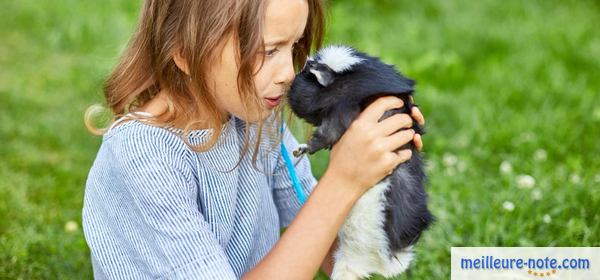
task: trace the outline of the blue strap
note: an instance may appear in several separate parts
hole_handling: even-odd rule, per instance
[[[289,173],[290,178],[295,191],[297,197],[301,205],[303,205],[307,199],[305,194],[302,188],[299,180],[294,168],[294,166],[287,150],[282,140],[280,144],[284,160]],[[281,135],[283,139],[284,131],[283,112],[282,111],[281,126]]]

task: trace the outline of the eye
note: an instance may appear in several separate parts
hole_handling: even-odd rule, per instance
[[[278,48],[273,48],[275,49],[268,50],[267,49],[264,53],[266,57],[271,57],[273,56],[279,51]]]

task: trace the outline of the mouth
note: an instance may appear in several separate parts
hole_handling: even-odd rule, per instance
[[[273,108],[280,104],[281,100],[282,102],[283,95],[280,95],[276,97],[265,97],[264,99],[266,104],[269,108]]]

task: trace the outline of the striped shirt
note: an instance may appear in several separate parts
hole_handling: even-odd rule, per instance
[[[224,128],[218,143],[207,152],[196,153],[177,135],[167,129],[152,126],[140,120],[131,120],[111,129],[104,135],[102,144],[87,179],[83,210],[83,226],[86,242],[90,248],[94,277],[98,279],[237,279],[259,262],[279,239],[281,227],[288,226],[301,207],[296,197],[279,149],[260,154],[254,168],[252,164],[252,152],[246,155],[240,164],[230,172],[239,159],[245,137],[245,122],[232,115]],[[317,185],[306,156],[295,167],[304,192],[309,193]],[[193,130],[188,139],[193,145],[207,140],[213,130]],[[286,127],[283,137],[283,142],[289,152],[297,147],[298,142]],[[250,136],[254,140],[258,129],[251,125]]]

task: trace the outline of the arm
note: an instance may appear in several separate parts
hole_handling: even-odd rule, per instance
[[[333,270],[334,261],[334,257],[333,254],[337,249],[339,240],[336,238],[329,251],[326,257],[321,265],[321,270],[330,278]]]
[[[325,271],[331,264],[331,256],[326,257],[330,252],[338,231],[355,202],[365,191],[378,182],[399,164],[409,159],[411,155],[411,150],[404,150],[398,153],[393,151],[412,140],[415,134],[409,130],[397,132],[400,128],[412,126],[412,117],[399,115],[377,122],[386,110],[403,106],[402,100],[394,97],[382,97],[367,107],[332,148],[327,170],[312,192],[309,198],[293,220],[285,233],[266,256],[251,270],[244,275],[243,279],[312,279],[319,267],[323,266]]]
[[[335,259],[333,255],[337,249],[339,244],[337,243],[340,241],[336,238],[329,251],[326,257],[323,261],[321,265],[321,270],[330,278],[332,272]],[[416,119],[419,125],[424,125],[425,120],[419,109],[416,106],[412,108],[411,116]],[[415,138],[413,138],[418,150],[421,150],[423,145],[419,134],[415,134]]]
[[[354,186],[353,182],[345,180],[344,177],[332,172],[326,172],[322,177],[304,206],[290,225],[279,241],[257,266],[244,275],[243,279],[311,279],[327,255],[345,218],[355,202],[360,196],[359,188]]]

